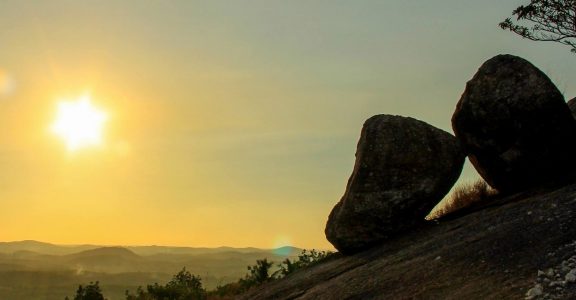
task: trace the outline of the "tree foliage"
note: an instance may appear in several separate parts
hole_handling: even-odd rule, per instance
[[[509,30],[525,38],[535,41],[548,41],[557,42],[571,47],[571,51],[576,53],[576,0],[531,0],[529,4],[520,6],[513,11],[512,15],[516,17],[516,22],[512,21],[512,18],[508,18],[499,24],[502,29]]]
[[[261,284],[268,281],[272,279],[270,272],[271,267],[273,266],[273,262],[270,262],[266,259],[256,260],[256,265],[248,266],[249,272],[243,280],[244,284],[249,286]]]
[[[271,269],[274,264],[273,262],[269,261],[266,258],[257,260],[255,265],[251,265],[247,267],[249,272],[242,278],[236,282],[220,285],[214,290],[209,292],[210,299],[226,299],[243,293],[255,286],[274,280],[275,273],[271,273]]]
[[[135,295],[127,291],[126,300],[201,300],[206,299],[206,291],[202,288],[201,278],[192,274],[184,268],[180,272],[173,276],[172,280],[163,286],[156,283],[152,285],[148,285],[145,292],[140,286],[137,290]]]
[[[91,282],[86,286],[85,287],[81,285],[77,289],[75,297],[72,299],[77,300],[105,300],[104,296],[103,295],[98,281],[94,282]],[[70,299],[67,296],[66,299]]]
[[[328,251],[319,251],[314,250],[303,250],[296,260],[291,260],[287,258],[279,264],[276,272],[271,272],[276,263],[265,258],[257,260],[255,265],[251,265],[247,267],[249,272],[242,278],[237,281],[223,285],[219,285],[215,290],[208,292],[203,288],[201,278],[192,274],[184,268],[171,279],[167,284],[163,285],[156,283],[146,286],[146,288],[138,287],[134,293],[126,291],[126,300],[194,300],[217,299],[221,300],[230,299],[245,292],[251,288],[283,277],[295,271],[315,264],[329,257],[333,253]],[[80,285],[74,300],[105,300],[101,293],[101,290],[97,282],[84,287]]]

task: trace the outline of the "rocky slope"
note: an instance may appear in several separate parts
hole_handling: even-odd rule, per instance
[[[441,220],[411,233],[398,237],[372,249],[349,256],[337,255],[318,265],[296,272],[285,278],[262,286],[244,295],[240,299],[521,299],[526,297],[536,299],[576,299],[576,293],[576,233],[576,183],[559,188],[543,188],[509,196]]]

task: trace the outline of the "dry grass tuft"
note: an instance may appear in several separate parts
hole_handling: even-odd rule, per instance
[[[461,184],[457,186],[449,197],[444,199],[435,206],[425,219],[430,220],[436,219],[454,212],[466,207],[468,207],[476,203],[488,200],[496,196],[498,193],[495,189],[491,188],[484,180],[480,179],[472,183]]]

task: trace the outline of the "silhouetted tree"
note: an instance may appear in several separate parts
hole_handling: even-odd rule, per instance
[[[256,286],[274,279],[274,274],[269,273],[274,264],[266,259],[256,260],[256,265],[247,266],[249,272],[242,278],[235,282],[217,286],[215,290],[209,292],[210,299],[229,299],[229,298],[243,293],[250,289],[251,287]]]
[[[330,256],[334,252],[326,251],[318,251],[314,249],[310,250],[303,249],[300,255],[298,255],[298,260],[291,261],[290,259],[286,258],[282,263],[278,265],[280,269],[277,271],[279,277],[285,276],[299,269],[307,267],[315,264],[325,259]]]
[[[256,260],[256,265],[249,266],[246,268],[250,271],[245,278],[240,280],[240,284],[246,288],[248,288],[252,286],[261,284],[268,281],[272,279],[270,272],[270,270],[273,265],[274,264],[266,259]]]
[[[576,0],[531,0],[529,4],[520,6],[511,13],[516,17],[516,24],[509,18],[499,24],[502,29],[509,30],[525,38],[535,41],[548,41],[557,42],[572,47],[571,51],[576,53]]]
[[[279,277],[283,277],[293,272],[299,268],[298,263],[297,261],[292,261],[288,258],[285,259],[285,260],[281,262],[282,263],[277,266],[280,268],[277,272],[279,273]]]
[[[98,281],[94,282],[90,282],[86,287],[80,285],[76,292],[76,294],[74,298],[74,300],[105,300],[104,296],[103,295]],[[66,299],[68,298],[67,296]]]
[[[143,290],[142,287],[138,287],[136,291],[136,294],[132,294],[127,290],[125,294],[126,296],[126,300],[155,300],[154,296]]]

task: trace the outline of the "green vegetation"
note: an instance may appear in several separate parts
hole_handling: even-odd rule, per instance
[[[308,250],[303,249],[297,260],[291,260],[287,258],[276,266],[280,269],[271,274],[270,273],[273,263],[269,262],[265,259],[257,260],[256,265],[248,266],[249,273],[237,282],[228,284],[222,286],[218,286],[215,290],[208,293],[210,299],[228,299],[233,296],[241,294],[251,288],[267,282],[282,278],[296,271],[316,264],[324,260],[334,253],[333,252],[327,251]]]
[[[139,285],[146,291],[147,285],[156,282],[163,285],[168,282],[184,267],[193,274],[201,276],[203,289],[214,290],[219,286],[236,281],[247,274],[246,266],[255,264],[256,260],[266,258],[274,263],[270,273],[276,272],[276,264],[288,257],[293,260],[303,250],[289,247],[280,252],[275,249],[237,248],[217,248],[155,247],[104,247],[90,245],[76,246],[61,246],[29,241],[31,242],[0,243],[0,299],[31,299],[62,300],[66,295],[72,300],[79,285],[84,285],[98,280],[106,298],[117,300],[124,299],[126,290],[135,293]]]
[[[97,281],[95,282],[91,282],[85,287],[81,285],[79,287],[74,298],[72,299],[77,300],[105,300],[104,296],[103,296],[101,288],[99,286],[99,282]],[[68,296],[64,299],[69,300]]]
[[[126,293],[126,299],[129,300],[201,300],[206,299],[206,291],[202,288],[201,278],[192,274],[184,268],[180,272],[176,274],[170,282],[163,286],[156,283],[153,285],[148,285],[146,292],[140,287],[137,289],[136,294],[131,294],[128,290]]]
[[[274,264],[266,259],[256,260],[256,265],[250,266],[247,267],[250,272],[245,278],[240,280],[244,286],[248,286],[248,287],[261,284],[272,280],[272,277],[270,273],[270,270],[273,265]]]
[[[576,0],[531,0],[529,4],[520,6],[511,13],[516,17],[516,24],[509,18],[499,24],[502,29],[509,30],[525,38],[535,41],[548,41],[557,42],[571,47],[571,51],[576,53]],[[522,24],[531,24],[526,26]]]
[[[245,276],[234,283],[230,283],[222,286],[218,286],[215,290],[208,293],[210,299],[228,299],[234,295],[238,295],[250,289],[251,288],[275,279],[274,274],[270,273],[271,269],[274,264],[266,259],[260,259],[256,261],[256,265],[247,266],[249,272]]]
[[[475,182],[466,184],[462,184],[456,187],[450,197],[444,200],[437,205],[427,217],[427,219],[436,219],[477,203],[493,199],[498,194],[497,190],[492,189],[484,180],[480,179]]]
[[[280,264],[279,277],[284,277],[290,274],[299,269],[305,268],[311,266],[320,262],[329,257],[334,252],[326,251],[318,251],[314,249],[309,251],[304,249],[300,255],[298,256],[298,260],[292,261],[287,258]]]
[[[307,250],[303,249],[297,259],[291,260],[288,258],[276,265],[271,261],[266,258],[256,260],[256,264],[247,266],[248,271],[244,277],[235,282],[217,286],[216,289],[207,292],[203,287],[202,280],[199,276],[192,274],[184,268],[174,276],[167,284],[163,285],[156,283],[151,285],[147,285],[145,289],[141,286],[137,288],[134,292],[128,291],[125,292],[126,300],[199,300],[210,299],[217,300],[230,299],[252,288],[268,282],[282,278],[296,271],[316,264],[324,260],[334,253],[327,251]],[[74,300],[104,300],[98,281],[91,283],[85,287],[81,285]]]

